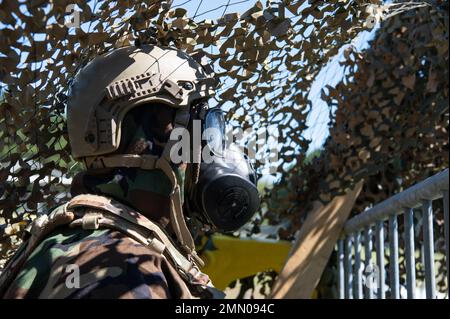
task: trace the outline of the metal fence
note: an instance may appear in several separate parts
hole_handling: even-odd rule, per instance
[[[440,291],[440,297],[448,298],[450,281],[449,270],[449,170],[447,169],[378,204],[347,221],[341,238],[337,243],[339,297],[342,299],[383,298],[389,297],[395,299],[406,298],[411,299],[420,297],[419,281],[416,277],[418,267],[424,274],[420,287],[424,287],[424,297],[433,299],[437,298],[437,272],[441,275],[445,272],[444,277],[439,277],[440,281],[446,281],[446,291]],[[445,242],[445,247],[440,250],[441,262],[445,258],[445,271],[442,267],[436,271],[435,251],[437,242]],[[444,225],[439,225],[440,229],[444,226],[444,234],[435,230],[435,219],[436,211],[433,207],[439,207],[439,213],[444,215]],[[399,233],[400,215],[403,215],[403,225],[399,244]],[[417,236],[422,229],[420,242]],[[421,256],[416,263],[416,255]],[[388,233],[385,239],[386,229]]]

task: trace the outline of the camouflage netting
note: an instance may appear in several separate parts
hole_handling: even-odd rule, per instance
[[[308,164],[295,166],[284,177],[277,192],[272,192],[272,197],[269,201],[269,216],[276,220],[285,217],[291,221],[291,228],[281,231],[281,237],[288,238],[300,227],[302,219],[313,201],[318,200],[325,203],[361,179],[365,180],[364,187],[353,210],[355,214],[448,167],[449,161],[448,145],[449,105],[448,58],[448,1],[437,6],[418,8],[393,17],[382,24],[369,48],[361,53],[350,46],[344,53],[346,73],[343,80],[335,87],[328,87],[323,90],[322,97],[330,107],[330,134],[319,156]]]
[[[378,0],[276,1],[258,2],[246,13],[226,13],[226,5],[222,19],[198,21],[186,16],[186,11],[179,7],[170,9],[170,1],[95,1],[95,8],[82,1],[0,1],[0,21],[4,26],[0,31],[0,81],[5,95],[0,107],[0,212],[0,260],[16,246],[16,236],[43,205],[49,207],[64,199],[67,186],[62,183],[79,169],[70,156],[64,119],[65,100],[70,80],[75,72],[95,56],[116,47],[136,43],[152,43],[175,46],[190,52],[203,50],[224,84],[213,98],[220,104],[226,104],[231,119],[243,127],[277,127],[281,149],[278,169],[292,167],[268,195],[256,225],[267,219],[274,224],[288,220],[290,224],[279,233],[281,238],[292,238],[309,206],[315,200],[327,201],[363,177],[367,182],[354,212],[448,166],[448,38],[448,1],[434,1],[427,5],[389,18],[383,25],[370,49],[365,52],[346,51],[346,78],[337,87],[324,90],[323,99],[329,103],[332,116],[330,135],[319,158],[303,166],[309,142],[303,135],[312,105],[307,96],[318,73],[342,48],[368,27],[367,5],[381,4]],[[63,23],[67,5],[76,2],[81,12],[82,28],[67,27]],[[268,157],[268,153],[260,153],[259,158]]]
[[[289,220],[288,226],[280,231],[279,235],[289,240],[300,226],[313,201],[319,200],[325,203],[362,178],[366,181],[351,214],[356,214],[416,183],[447,168],[449,164],[448,134],[449,124],[448,39],[448,2],[440,2],[439,6],[425,7],[398,15],[384,22],[367,50],[359,52],[350,46],[345,53],[346,76],[336,87],[327,87],[321,96],[330,107],[330,134],[320,154],[309,164],[293,167],[269,201],[269,218],[273,218],[277,223],[285,219]],[[438,276],[437,283],[439,292],[447,291],[444,251],[444,221],[442,203],[434,203],[435,216],[436,262]],[[319,297],[337,297],[337,291],[330,291],[330,287],[334,287],[337,279],[336,260],[333,256],[319,287]],[[423,252],[419,251],[416,263],[417,279],[423,281],[424,271],[421,259]],[[401,279],[405,283],[404,257],[401,253],[400,263]],[[423,233],[421,226],[416,232],[419,248]],[[399,231],[403,234],[403,219],[399,219]],[[416,216],[419,226],[421,210],[417,209]],[[400,251],[404,250],[404,242],[400,240]],[[388,254],[386,250],[386,264],[390,263]]]

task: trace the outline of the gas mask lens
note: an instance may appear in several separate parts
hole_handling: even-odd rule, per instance
[[[212,108],[206,112],[204,123],[203,137],[207,145],[212,153],[216,155],[223,155],[225,147],[225,121],[223,112],[218,108]]]

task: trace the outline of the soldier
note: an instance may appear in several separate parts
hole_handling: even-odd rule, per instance
[[[69,139],[73,157],[84,163],[86,170],[74,177],[71,189],[72,200],[35,219],[26,233],[23,244],[7,265],[0,278],[0,296],[7,298],[213,298],[222,296],[212,285],[207,275],[200,271],[203,262],[196,253],[193,237],[201,230],[230,231],[237,229],[250,219],[259,205],[255,174],[244,155],[225,147],[225,123],[221,109],[208,107],[207,101],[216,84],[209,69],[200,63],[198,56],[190,56],[178,50],[147,45],[119,48],[95,58],[77,73],[69,93],[67,119]],[[196,129],[204,133],[211,129],[214,133],[208,141],[196,142],[192,135]],[[188,156],[180,146],[180,141],[170,137],[177,129],[183,138],[187,136]],[[214,156],[214,161],[208,163],[200,161],[202,152]]]

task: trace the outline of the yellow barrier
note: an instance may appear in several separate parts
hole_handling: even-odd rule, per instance
[[[287,241],[263,240],[237,238],[224,235],[216,234],[204,239],[201,251],[201,257],[205,262],[205,266],[202,270],[210,277],[216,288],[223,290],[234,280],[247,277],[266,270],[273,270],[280,273],[291,247],[291,243]]]

